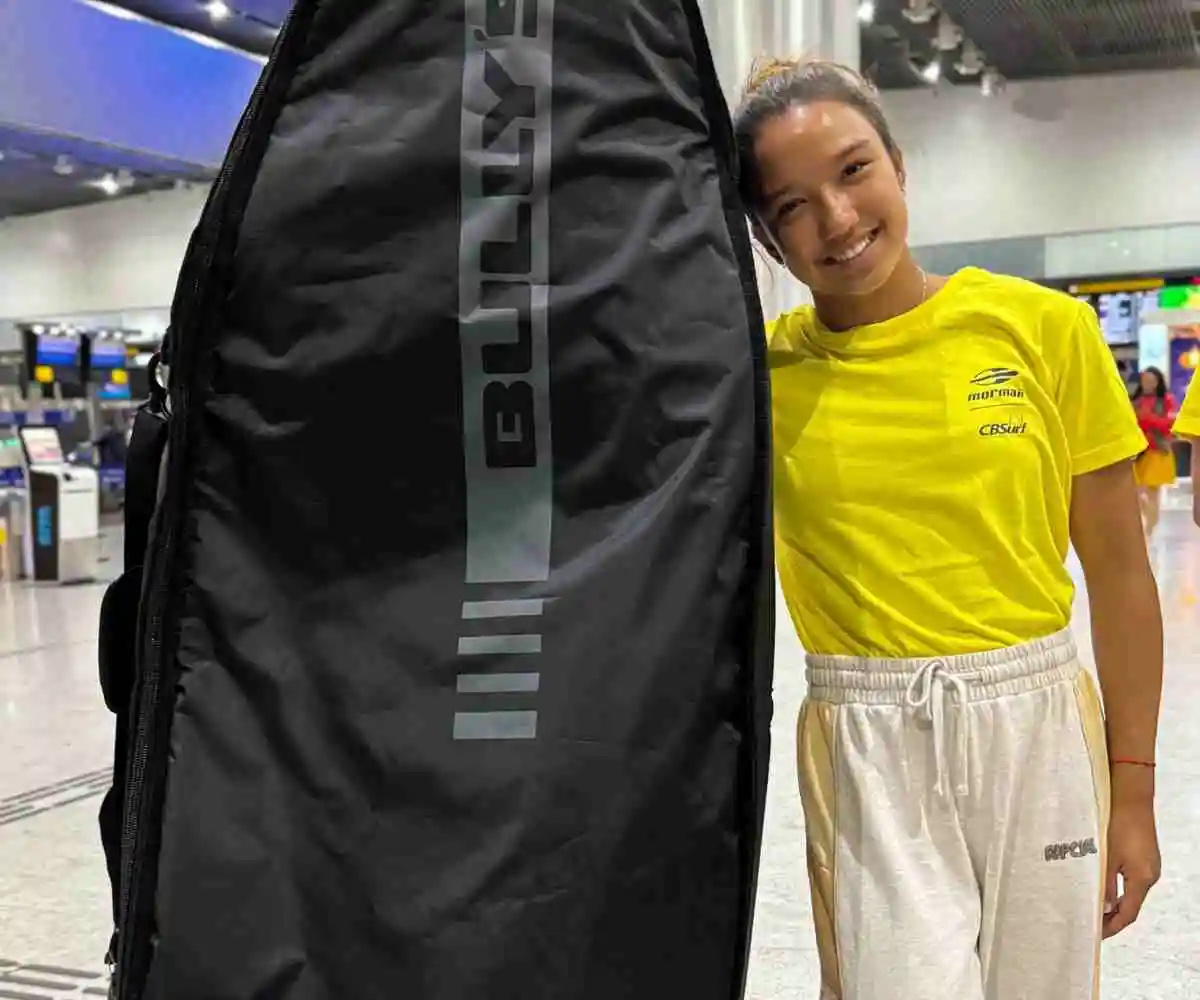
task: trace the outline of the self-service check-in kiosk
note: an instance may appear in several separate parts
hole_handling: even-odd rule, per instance
[[[27,494],[24,544],[27,575],[37,582],[82,582],[96,579],[100,556],[98,475],[94,469],[67,464],[57,427],[27,425],[18,429],[25,466]]]

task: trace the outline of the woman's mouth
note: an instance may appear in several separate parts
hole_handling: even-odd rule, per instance
[[[845,265],[854,261],[860,257],[875,243],[883,227],[877,227],[843,251],[835,255],[830,255],[825,258],[824,263],[829,266]]]

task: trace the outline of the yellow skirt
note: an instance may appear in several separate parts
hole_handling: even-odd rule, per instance
[[[1138,485],[1145,488],[1155,488],[1173,485],[1176,481],[1176,466],[1173,452],[1163,452],[1151,447],[1137,459],[1135,465],[1135,474]]]

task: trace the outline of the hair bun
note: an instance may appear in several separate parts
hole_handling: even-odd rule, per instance
[[[865,76],[852,68],[835,60],[814,56],[803,56],[792,58],[773,56],[760,56],[753,64],[743,89],[743,101],[777,87],[784,87],[798,79],[816,80],[839,78],[847,84],[867,95],[877,95],[877,89]]]
[[[748,96],[757,93],[782,78],[793,75],[805,65],[806,60],[802,58],[789,59],[772,56],[760,56],[753,63],[744,86],[744,93]]]

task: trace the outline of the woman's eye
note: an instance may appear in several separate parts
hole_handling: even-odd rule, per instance
[[[777,219],[782,220],[786,218],[804,205],[805,201],[802,199],[792,199],[781,206],[777,215]]]
[[[851,164],[846,167],[844,171],[844,176],[848,178],[861,174],[869,165],[871,161],[861,161]]]

